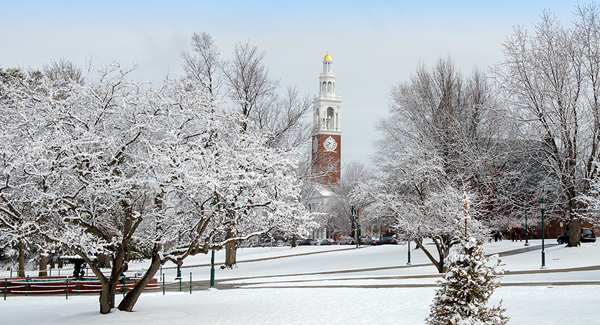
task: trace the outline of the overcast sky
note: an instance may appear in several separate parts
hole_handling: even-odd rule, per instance
[[[420,62],[431,67],[438,58],[451,56],[465,75],[475,67],[486,69],[502,60],[501,44],[512,32],[513,25],[524,25],[532,32],[543,10],[552,10],[565,25],[574,20],[575,1],[530,1],[526,0],[482,1],[341,1],[337,0],[303,1],[147,1],[130,0],[112,1],[0,1],[0,67],[40,68],[52,59],[66,58],[83,67],[88,58],[97,66],[116,60],[127,66],[140,65],[135,78],[159,83],[167,74],[174,77],[182,75],[180,52],[189,49],[191,35],[195,32],[211,33],[225,60],[230,57],[235,43],[248,41],[266,53],[265,62],[272,78],[281,79],[281,86],[296,85],[303,93],[315,96],[318,91],[318,80],[323,58],[327,51],[331,54],[337,83],[336,88],[342,98],[342,164],[354,161],[370,164],[369,156],[374,153],[372,142],[379,136],[374,129],[375,122],[388,114],[388,94],[391,86],[407,79]]]

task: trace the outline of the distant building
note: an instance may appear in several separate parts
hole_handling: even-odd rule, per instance
[[[319,95],[315,99],[313,103],[314,126],[317,134],[313,135],[312,162],[312,172],[316,182],[325,185],[335,185],[339,184],[341,173],[341,100],[340,96],[335,94],[335,75],[332,70],[332,59],[328,52],[323,60],[323,71],[320,75],[319,80]]]
[[[335,93],[336,85],[335,75],[332,69],[333,61],[328,51],[323,60],[323,70],[319,78],[319,95],[313,100],[313,113],[315,133],[312,138],[312,166],[311,170],[313,182],[313,186],[305,196],[307,207],[311,212],[325,212],[325,208],[332,200],[335,195],[335,186],[339,185],[341,177],[341,100],[340,95]],[[330,238],[334,235],[328,233],[325,226],[313,231],[311,238],[319,239]]]

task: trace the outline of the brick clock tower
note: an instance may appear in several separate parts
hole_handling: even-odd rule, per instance
[[[312,139],[313,143],[312,148],[312,171],[315,178],[316,182],[325,185],[338,185],[340,180],[341,162],[341,131],[340,116],[341,100],[340,96],[335,94],[335,75],[332,70],[332,59],[328,52],[323,60],[323,71],[320,75],[319,80],[319,96],[313,101],[314,122],[316,133]]]

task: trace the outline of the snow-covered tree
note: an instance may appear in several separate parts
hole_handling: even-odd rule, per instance
[[[552,184],[552,193],[541,193],[536,199],[549,195],[555,197],[550,208],[562,211],[557,217],[564,218],[569,228],[569,246],[579,246],[581,221],[590,221],[586,203],[581,197],[588,195],[591,180],[598,177],[598,163],[600,156],[600,85],[597,80],[600,76],[600,7],[594,3],[587,5],[577,5],[574,12],[576,16],[572,27],[566,27],[550,12],[543,12],[531,36],[523,26],[515,27],[514,32],[503,45],[505,60],[497,66],[496,73],[498,84],[505,91],[506,99],[520,127],[519,137],[538,142],[541,155],[537,157],[537,163],[543,166]]]
[[[16,202],[27,208],[36,219],[27,222],[35,232],[82,257],[101,282],[100,313],[107,313],[113,308],[117,280],[127,267],[129,248],[133,246],[150,253],[151,264],[135,287],[121,302],[118,309],[131,311],[144,287],[164,262],[169,261],[180,264],[188,256],[267,232],[275,227],[303,229],[307,215],[299,201],[299,189],[295,172],[297,163],[293,151],[271,147],[269,133],[244,131],[241,122],[248,120],[242,114],[217,105],[209,93],[189,79],[166,81],[163,87],[157,88],[132,81],[127,70],[115,63],[99,70],[97,79],[89,77],[85,85],[76,82],[56,84],[51,78],[42,79],[39,85],[44,91],[13,93],[3,108],[12,120],[8,124],[16,132],[4,134],[6,140],[13,145],[2,153],[15,159],[4,163],[2,218],[11,217],[10,203]],[[100,255],[110,256],[110,275],[104,273],[96,259]],[[234,236],[226,236],[232,220],[239,228]],[[19,167],[21,178],[13,177],[15,166]],[[30,201],[15,200],[17,194]],[[15,148],[20,150],[18,155],[11,152]]]
[[[469,192],[474,205],[483,204],[489,198],[496,181],[490,177],[489,172],[494,163],[494,149],[501,125],[492,90],[481,72],[475,71],[469,78],[465,78],[458,72],[450,59],[440,59],[431,71],[421,66],[409,80],[393,87],[391,94],[390,116],[377,125],[383,136],[377,141],[377,154],[374,159],[376,170],[373,181],[356,187],[352,195],[354,204],[367,204],[365,209],[371,216],[392,218],[398,234],[414,241],[428,256],[440,272],[444,272],[444,259],[452,245],[456,244],[456,236],[461,226],[456,223],[461,213],[462,198],[463,192]],[[485,230],[479,221],[483,215],[475,215],[468,225],[473,235],[480,236]],[[423,243],[426,238],[432,239],[436,245],[437,257],[429,253]],[[476,209],[483,214],[486,209]]]
[[[463,203],[463,193],[449,186],[441,188],[427,194],[423,193],[422,197],[416,197],[404,186],[396,188],[392,187],[387,183],[375,180],[369,184],[363,184],[355,187],[351,195],[351,202],[361,203],[365,206],[364,210],[372,217],[377,216],[384,218],[393,226],[399,236],[414,241],[441,273],[445,272],[445,261],[451,248],[459,242],[459,236],[464,235],[465,229]],[[466,225],[469,234],[478,238],[482,238],[486,231],[475,215]],[[424,242],[428,239],[432,240],[436,251],[432,252]]]
[[[430,314],[426,319],[427,323],[433,325],[450,324],[467,324],[471,325],[504,324],[508,323],[508,317],[502,314],[506,310],[501,307],[501,303],[497,306],[488,306],[488,302],[494,291],[500,284],[502,271],[496,268],[501,264],[497,254],[487,258],[484,251],[483,242],[472,237],[468,239],[463,237],[453,249],[445,262],[447,271],[444,279],[437,282],[440,286],[435,296],[430,310]]]
[[[310,137],[312,129],[304,118],[312,106],[308,96],[301,97],[295,87],[289,87],[284,94],[278,94],[279,80],[274,79],[269,76],[268,68],[264,63],[264,53],[259,52],[258,48],[248,43],[235,45],[231,60],[220,61],[220,52],[209,33],[193,34],[191,44],[193,49],[193,53],[182,52],[183,66],[188,78],[198,81],[199,85],[210,92],[213,99],[228,99],[232,101],[227,104],[235,108],[242,116],[239,122],[244,132],[260,133],[268,137],[266,144],[270,147],[285,151],[296,150],[300,146],[306,143]],[[230,221],[225,223],[230,226],[227,237],[236,237],[240,228],[245,226],[236,224],[237,217],[235,213],[247,213],[248,208],[230,210]],[[237,241],[230,240],[226,246],[226,265],[231,268],[236,262]],[[240,193],[253,190],[249,187],[244,189],[240,189]]]
[[[18,255],[18,276],[25,276],[25,255],[46,246],[42,238],[37,236],[38,224],[44,217],[38,205],[34,204],[38,190],[43,191],[48,175],[38,174],[32,166],[31,161],[37,159],[40,147],[44,146],[44,137],[40,130],[40,126],[45,124],[45,112],[33,109],[31,98],[38,98],[54,92],[56,88],[47,89],[41,84],[42,74],[38,71],[23,72],[19,69],[8,69],[4,71],[0,68],[0,109],[2,114],[0,132],[2,147],[0,154],[2,158],[0,176],[0,249],[8,249],[10,255]],[[43,249],[39,252],[45,254]]]

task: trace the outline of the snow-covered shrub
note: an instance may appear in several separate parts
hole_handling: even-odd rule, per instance
[[[430,315],[426,318],[426,322],[433,325],[448,324],[474,325],[479,324],[506,324],[509,318],[503,315],[505,309],[501,308],[501,301],[498,306],[488,307],[487,303],[494,291],[500,284],[502,271],[496,268],[501,264],[497,255],[486,257],[484,253],[483,241],[473,238],[461,240],[460,244],[455,246],[446,260],[446,266],[447,272],[443,280],[439,281],[440,286],[434,298],[430,311]]]

